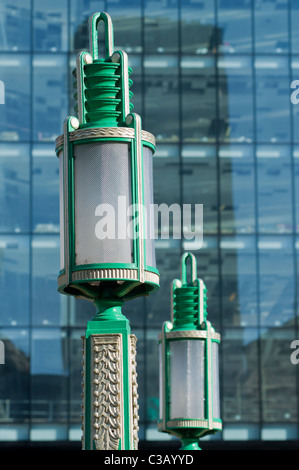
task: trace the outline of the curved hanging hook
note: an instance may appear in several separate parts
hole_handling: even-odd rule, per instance
[[[113,26],[111,18],[109,14],[105,12],[96,13],[90,17],[89,24],[89,28],[90,52],[94,60],[98,60],[98,33],[97,28],[100,21],[103,20],[105,24],[105,51],[106,59],[110,59],[114,51],[114,47]]]
[[[197,273],[197,262],[195,256],[191,253],[184,253],[182,256],[181,263],[182,271],[182,275],[181,279],[183,284],[188,284],[187,277],[187,265],[188,259],[190,259],[191,267],[191,284],[192,282],[193,284],[196,279]]]

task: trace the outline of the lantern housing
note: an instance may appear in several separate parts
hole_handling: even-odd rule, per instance
[[[182,449],[199,450],[197,440],[205,435],[217,432],[223,428],[220,415],[218,349],[220,342],[220,336],[207,320],[207,290],[203,281],[196,278],[196,259],[193,254],[187,253],[182,256],[182,279],[172,281],[172,315],[171,322],[165,322],[158,340],[160,359],[160,403],[158,427],[159,431],[168,433],[178,437],[183,441]],[[191,263],[191,281],[187,281],[187,263],[189,259]]]
[[[58,290],[62,293],[93,300],[108,290],[113,297],[123,300],[149,294],[159,287],[159,273],[156,267],[154,243],[154,230],[152,225],[153,191],[152,168],[155,149],[155,139],[153,135],[143,130],[140,117],[132,112],[131,69],[128,65],[128,57],[124,51],[114,51],[113,30],[111,19],[107,13],[95,13],[90,20],[90,52],[80,52],[73,72],[74,80],[77,116],[70,116],[65,120],[63,134],[56,139],[56,153],[59,158],[60,192],[60,223],[61,231],[60,270],[58,280]],[[104,21],[105,31],[105,58],[98,58],[98,23]]]

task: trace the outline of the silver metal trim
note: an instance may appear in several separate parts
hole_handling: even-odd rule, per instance
[[[134,128],[124,127],[109,127],[105,128],[92,128],[80,129],[73,131],[69,132],[69,138],[70,142],[73,142],[87,139],[106,138],[128,138],[133,139],[135,136],[135,132]],[[142,141],[149,143],[155,147],[156,143],[155,137],[150,133],[146,131],[142,130],[141,133]],[[55,144],[55,148],[56,152],[64,143],[63,138],[63,134],[57,137]]]
[[[138,269],[120,269],[108,268],[106,269],[94,269],[75,271],[72,272],[72,277],[71,281],[74,282],[78,281],[97,280],[102,281],[100,280],[118,279],[125,280],[123,279],[132,280],[138,280]],[[145,282],[159,284],[159,275],[155,273],[149,271],[145,271]],[[58,286],[60,287],[68,283],[67,280],[66,274],[61,274],[58,278]]]
[[[179,330],[177,331],[171,331],[166,333],[166,338],[169,339],[189,339],[187,338],[194,339],[206,339],[207,337],[207,330]],[[220,334],[216,332],[211,330],[210,335],[211,339],[216,341],[220,341],[221,337],[221,335]]]
[[[213,425],[212,428],[209,427],[209,423],[208,420],[203,419],[199,419],[187,420],[181,419],[183,420],[169,420],[166,424],[167,428],[199,428],[208,429],[214,429],[221,430],[222,428],[222,423],[217,421],[213,421]],[[158,428],[162,430],[162,429],[166,429],[165,428],[162,422],[158,423]]]
[[[69,187],[68,180],[69,182],[68,173],[69,175],[68,154],[69,150],[68,146],[69,136],[68,138],[69,131],[68,129],[70,117],[68,117],[64,122],[63,128],[64,132],[63,137],[63,143],[64,147],[63,152],[63,187],[64,209],[64,262],[65,276],[68,281],[70,275],[69,266],[69,215],[68,217],[69,209]]]

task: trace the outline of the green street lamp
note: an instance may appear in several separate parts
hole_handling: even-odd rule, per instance
[[[138,413],[136,371],[136,337],[131,334],[128,320],[122,313],[121,308],[125,301],[154,292],[159,286],[159,273],[156,267],[153,230],[152,204],[153,198],[152,171],[152,161],[155,150],[155,139],[153,135],[143,130],[140,117],[133,111],[130,72],[126,52],[114,50],[112,21],[108,13],[96,13],[90,19],[89,27],[90,41],[90,52],[79,52],[74,73],[77,107],[77,116],[70,116],[64,121],[63,135],[56,139],[56,153],[59,158],[61,250],[58,292],[93,301],[96,307],[96,315],[88,322],[83,344],[83,449],[118,450],[129,450],[137,448]],[[98,26],[100,21],[104,21],[105,37],[105,58],[98,58]]]
[[[168,433],[180,438],[182,442],[181,450],[199,450],[198,439],[208,434],[214,433],[222,429],[220,414],[218,358],[218,349],[220,341],[220,336],[207,320],[207,303],[206,288],[204,282],[196,277],[197,270],[196,259],[193,254],[185,253],[182,258],[182,278],[174,280],[172,284],[172,315],[171,322],[165,322],[158,340],[160,359],[160,408],[158,426],[159,431]],[[189,260],[191,265],[191,281],[187,281],[187,266]]]

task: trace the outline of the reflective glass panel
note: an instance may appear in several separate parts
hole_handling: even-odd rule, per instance
[[[123,2],[123,0],[108,0],[106,8],[113,20],[114,38],[115,50],[125,50],[128,54],[139,53],[142,51],[142,35],[141,0],[131,0],[128,2]]]
[[[295,283],[294,274],[294,256],[292,243],[293,241],[291,236],[260,236],[258,241],[259,253],[259,270],[260,274],[259,281],[259,288],[261,325],[277,326],[285,326],[294,321]]]
[[[217,206],[218,202],[217,183],[217,174],[216,149],[214,146],[192,145],[183,145],[182,153],[183,161],[183,174],[182,178],[183,190],[183,203],[191,205],[192,225],[195,224],[196,205],[203,204],[203,234],[217,233],[218,227]]]
[[[45,328],[41,329],[33,329],[31,343],[31,395],[32,399],[31,404],[31,418],[32,422],[38,422],[42,421],[47,423],[64,422],[68,421],[68,403],[67,399],[68,385],[68,342],[66,332],[62,330],[53,328]]]
[[[30,16],[31,0],[5,0],[0,3],[0,50],[6,50],[17,51],[30,50],[31,31]]]
[[[291,352],[290,345],[294,337],[294,331],[288,328],[286,329],[268,329],[262,331],[261,340],[261,382],[263,402],[263,422],[295,422],[297,418],[298,403],[296,381],[296,367],[291,363],[290,358]]]
[[[222,398],[222,420],[229,422],[259,422],[260,418],[258,358],[258,335],[256,329],[245,328],[247,329],[225,329],[223,333],[220,348],[220,355],[222,362],[221,388]]]
[[[27,422],[30,418],[30,404],[29,400],[30,394],[30,350],[29,331],[26,329],[6,329],[0,329],[0,340],[4,342],[5,348],[5,364],[1,366],[0,395],[0,423],[10,423],[17,422],[22,423]]]
[[[287,58],[283,57],[266,57],[260,56],[255,59],[256,89],[256,94],[255,98],[256,102],[256,138],[258,142],[263,143],[290,142],[290,91],[289,66]]]
[[[58,135],[62,134],[62,127],[68,111],[67,82],[67,64],[65,56],[57,55],[36,55],[33,60],[33,136],[35,141],[54,142]]]
[[[252,45],[251,26],[251,4],[250,0],[238,0],[237,2],[234,0],[217,0],[218,16],[218,29],[217,33],[219,38],[218,41],[218,52],[224,54],[231,54],[236,52],[243,53],[250,53]]]
[[[182,102],[182,137],[185,142],[213,142],[217,139],[216,88],[217,84],[215,74],[215,63],[214,58],[208,57],[199,57],[185,56],[181,62],[181,69],[182,73],[181,80]]]
[[[89,50],[89,37],[88,20],[90,16],[97,12],[107,11],[106,6],[107,2],[103,0],[72,0],[70,3],[70,29],[71,35],[70,46],[71,50],[77,50],[75,51],[84,50]]]
[[[181,42],[182,44],[181,49],[184,54],[195,54],[202,55],[214,52],[215,50],[217,33],[217,29],[215,25],[215,11],[214,2],[210,0],[184,0],[183,7],[181,10]]]
[[[299,17],[299,1],[297,0],[290,0],[289,4],[290,6],[290,23],[291,29],[290,27],[291,33],[291,46],[290,46],[293,53],[298,53],[299,51],[299,34],[297,26],[298,25]]]
[[[218,132],[220,140],[226,142],[252,142],[254,129],[253,122],[253,84],[251,64],[251,59],[247,57],[233,56],[235,57],[220,57],[217,62],[218,70],[218,89],[219,111],[219,127]]]
[[[141,389],[146,397],[146,419],[148,422],[156,424],[159,416],[159,360],[158,337],[161,333],[161,329],[152,329],[148,328],[146,331],[146,341],[144,351],[145,354],[144,359],[144,366],[145,368],[143,376],[142,375],[139,381],[139,372],[138,375],[138,389],[140,384],[144,384],[144,389]],[[138,353],[140,333],[137,330],[136,335],[138,339],[137,346],[137,372],[140,371],[140,365],[138,370],[138,357],[143,357]]]
[[[144,63],[145,68],[144,87],[144,95],[143,128],[155,135],[157,141],[170,142],[177,142],[179,137],[179,107],[178,84],[178,78],[177,61],[176,57],[166,56],[146,56]]]
[[[32,322],[36,325],[62,325],[66,323],[67,319],[67,297],[57,292],[57,278],[59,271],[59,236],[56,235],[52,236],[45,235],[34,236],[32,240]]]
[[[81,376],[82,368],[82,362],[83,358],[82,347],[82,336],[85,336],[85,329],[72,329],[70,332],[69,344],[70,358],[70,372],[69,376],[70,384],[69,408],[70,412],[70,422],[75,423],[81,426],[82,422],[81,414],[82,412],[81,406],[82,402],[82,374]],[[82,435],[82,431],[81,431],[80,435]]]
[[[40,51],[48,51],[55,52],[67,50],[68,45],[67,28],[67,13],[68,3],[64,0],[44,0],[41,2],[34,0],[33,19],[34,45],[34,49]]]
[[[220,164],[220,192],[221,190],[220,201],[221,231],[223,234],[232,232],[247,233],[255,232],[255,175],[253,163],[253,150],[251,146],[245,145],[243,146],[235,145],[229,146],[221,146],[219,150]]]
[[[55,154],[55,150],[53,145],[34,145],[32,150],[33,160],[33,174],[32,178],[33,182],[33,230],[37,233],[59,233],[59,161]]]
[[[29,264],[29,237],[24,235],[16,235],[12,236],[0,236],[0,295],[1,299],[0,320],[1,325],[6,326],[28,325],[29,321],[29,301],[30,297]]]
[[[25,144],[0,144],[0,232],[14,232],[16,233],[29,231],[29,198],[30,194],[29,181],[30,164],[29,145]]]
[[[260,233],[288,233],[292,232],[293,228],[292,199],[292,171],[289,148],[277,146],[258,146],[256,154],[257,158],[258,206],[258,220]]]
[[[31,135],[30,132],[30,73],[29,56],[14,54],[9,56],[2,54],[0,58],[1,80],[4,85],[4,103],[0,107],[0,141],[28,141]]]
[[[144,45],[146,53],[173,53],[178,51],[178,0],[144,0]]]
[[[266,0],[261,0],[255,3],[254,11],[255,45],[255,53],[287,53],[289,49],[288,15],[288,0],[275,0],[270,2]]]
[[[225,325],[242,326],[256,326],[258,321],[257,312],[257,283],[255,237],[242,236],[236,237],[222,237],[220,245],[222,258],[221,263],[222,289],[222,309],[223,321]]]

